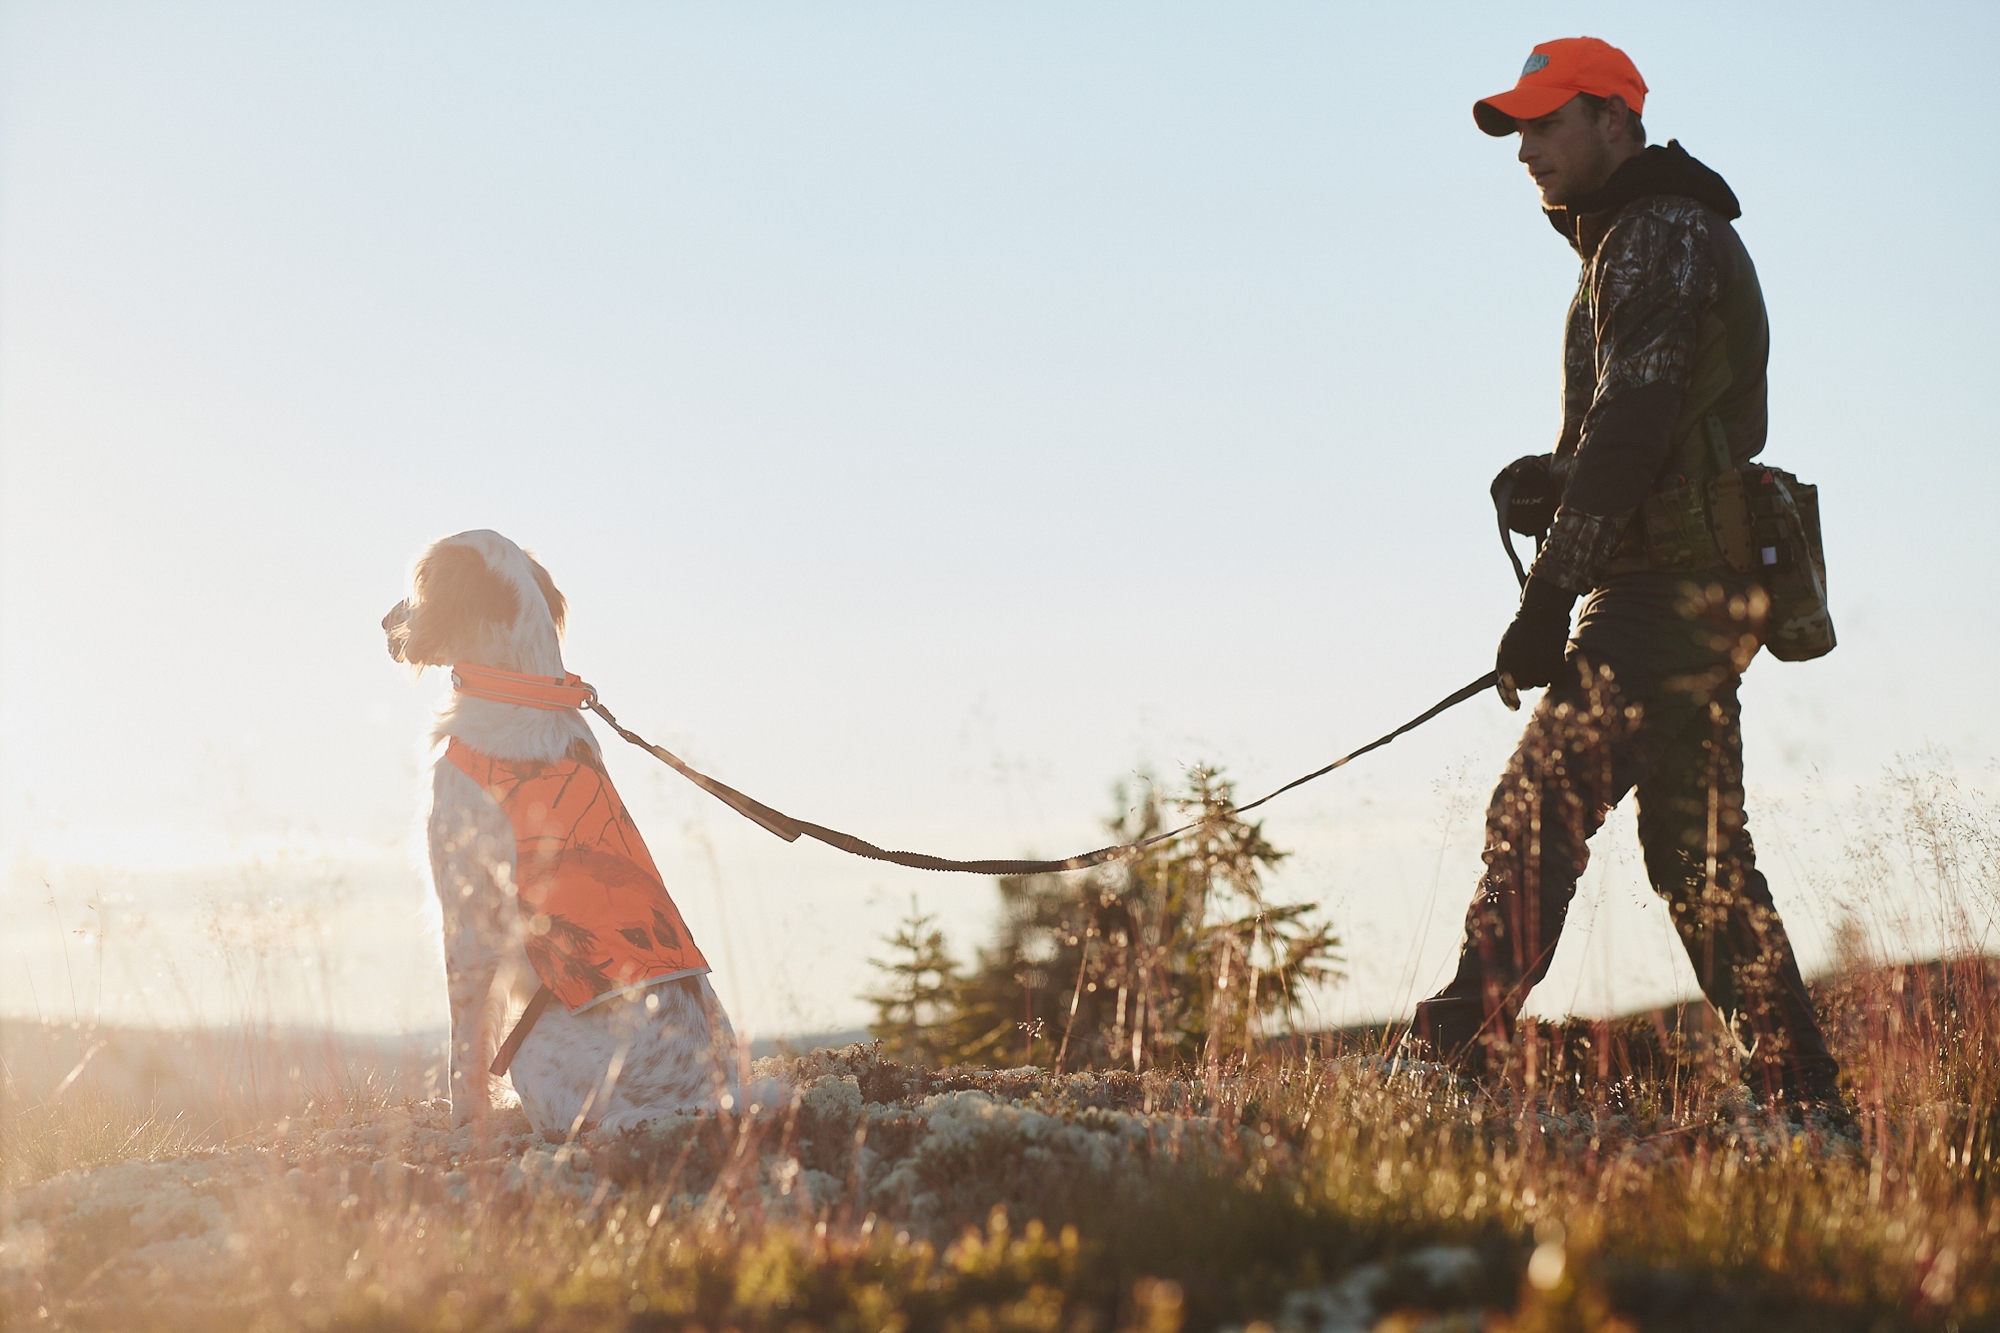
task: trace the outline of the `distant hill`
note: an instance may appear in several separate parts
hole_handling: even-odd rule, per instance
[[[311,1102],[421,1100],[443,1094],[447,1034],[442,1030],[405,1034],[373,1034],[272,1026],[173,1029],[0,1019],[0,1093],[8,1103],[37,1104],[59,1094],[66,1104],[96,1099],[183,1116],[202,1124],[235,1125],[294,1114]],[[851,1030],[760,1039],[751,1044],[754,1058],[868,1042],[866,1031]]]
[[[97,1101],[151,1109],[165,1117],[183,1117],[198,1130],[251,1125],[295,1114],[310,1104],[373,1104],[443,1095],[446,1033],[370,1034],[275,1027],[162,1029],[0,1019],[0,1105],[36,1105],[58,1096],[67,1109]],[[2000,957],[1964,957],[1854,968],[1821,976],[1810,984],[1829,1039],[1855,1038],[1866,1025],[1890,1022],[1910,1033],[1946,1034],[1959,1026],[1950,1019],[1958,1010],[2000,1011]],[[1704,1003],[1638,1011],[1609,1020],[1572,1019],[1540,1027],[1556,1067],[1619,1077],[1681,1061],[1695,1038],[1715,1030],[1718,1020]],[[1388,1052],[1405,1027],[1394,1021],[1274,1038],[1273,1048],[1330,1055]],[[756,1039],[752,1056],[793,1055],[871,1041],[863,1029]]]
[[[858,1043],[869,1043],[874,1039],[867,1030],[855,1029],[756,1039],[751,1044],[751,1056],[759,1059],[775,1055],[798,1055],[821,1049],[839,1049]]]

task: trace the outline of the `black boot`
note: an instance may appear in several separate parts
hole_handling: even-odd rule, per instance
[[[1860,1128],[1848,1105],[1835,1073],[1810,1069],[1801,1071],[1787,1071],[1776,1093],[1780,1111],[1788,1122],[1803,1130],[1816,1129],[1834,1136],[1859,1141]]]

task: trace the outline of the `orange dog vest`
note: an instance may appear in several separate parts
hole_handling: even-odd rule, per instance
[[[579,740],[569,758],[553,763],[495,760],[452,738],[445,757],[479,784],[507,815],[516,839],[515,882],[519,909],[528,921],[527,957],[541,982],[574,1013],[610,996],[710,970],[671,899],[640,834],[595,753]]]

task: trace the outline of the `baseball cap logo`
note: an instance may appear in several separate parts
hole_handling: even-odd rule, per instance
[[[1528,57],[1521,70],[1521,77],[1525,77],[1546,67],[1549,63],[1549,57],[1545,54],[1536,51]]]

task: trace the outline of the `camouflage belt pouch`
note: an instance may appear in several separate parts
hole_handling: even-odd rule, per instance
[[[1718,548],[1729,566],[1756,579],[1769,597],[1765,648],[1780,661],[1802,661],[1824,656],[1837,642],[1830,618],[1816,487],[1801,483],[1794,474],[1754,464],[1720,474],[1710,486],[1710,514]]]
[[[1651,493],[1642,504],[1638,516],[1637,533],[1645,567],[1680,572],[1693,572],[1712,569],[1725,562],[1709,522],[1709,505],[1701,487],[1675,475],[1666,486]]]
[[[1753,464],[1711,472],[1712,480],[1704,487],[1674,473],[1644,501],[1625,545],[1630,556],[1623,566],[1694,574],[1725,566],[1755,579],[1769,598],[1764,645],[1779,661],[1811,660],[1829,653],[1837,643],[1830,618],[1816,487],[1802,483],[1790,472]]]

